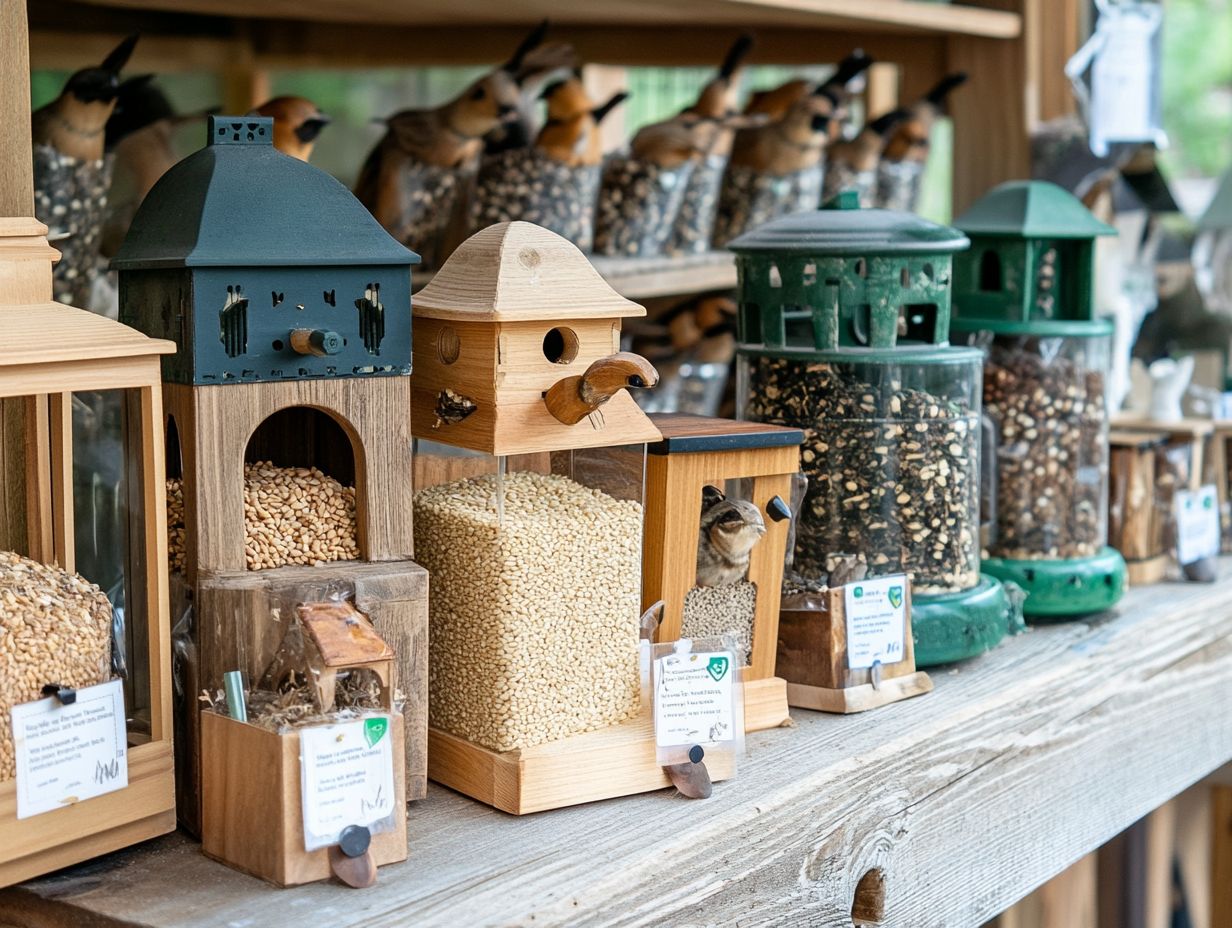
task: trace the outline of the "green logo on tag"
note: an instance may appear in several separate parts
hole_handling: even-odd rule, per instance
[[[863,595],[863,591],[862,587],[858,586],[854,588],[853,595],[856,598],[861,598]]]
[[[386,718],[373,718],[365,721],[364,726],[364,733],[366,741],[369,747],[375,746],[384,736],[388,730],[390,721]]]
[[[1203,507],[1208,510],[1212,508],[1213,500],[1209,496],[1203,497]]]
[[[901,606],[903,602],[903,587],[899,586],[894,586],[889,588],[888,593],[888,597],[889,601],[893,607],[897,608]]]
[[[715,656],[710,658],[707,668],[707,671],[714,681],[718,682],[727,674],[730,662],[728,658],[724,656]]]

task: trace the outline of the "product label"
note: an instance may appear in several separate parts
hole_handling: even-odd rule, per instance
[[[1177,491],[1175,500],[1177,529],[1177,559],[1182,564],[1189,564],[1200,559],[1216,556],[1220,552],[1221,538],[1219,510],[1216,486],[1205,485],[1194,491]]]
[[[737,673],[737,666],[731,651],[716,652],[674,653],[655,660],[654,675],[654,709],[656,744],[660,747],[703,745],[731,742],[736,739],[733,681]]]
[[[395,792],[390,716],[374,716],[350,722],[300,729],[301,777],[305,850],[310,851],[338,843],[341,832],[350,825],[366,826],[374,833],[392,829]]]
[[[17,819],[24,819],[124,788],[128,785],[124,699],[121,681],[117,679],[77,691],[75,702],[65,706],[54,696],[12,707],[11,716],[16,765]]]
[[[847,644],[847,661],[850,669],[864,669],[872,667],[875,662],[883,664],[897,663],[904,658],[907,579],[903,574],[852,583],[844,586]]]

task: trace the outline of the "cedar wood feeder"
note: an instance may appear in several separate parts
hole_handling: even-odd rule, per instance
[[[167,171],[146,197],[112,266],[119,272],[121,317],[138,329],[175,340],[179,351],[163,360],[165,406],[180,443],[186,541],[185,580],[193,595],[195,662],[183,689],[188,695],[221,688],[224,672],[240,668],[254,684],[274,656],[300,602],[316,602],[347,591],[398,656],[400,685],[406,694],[407,798],[422,798],[426,788],[426,575],[412,557],[410,395],[410,266],[419,259],[389,236],[346,188],[323,171],[274,150],[270,118],[214,116],[208,122],[208,145]],[[353,470],[359,560],[248,570],[245,546],[245,459],[258,453],[258,429],[266,446],[297,460],[274,462]],[[191,827],[198,804],[195,759],[184,758],[181,815]],[[195,704],[182,712],[188,749],[197,751]]]
[[[412,424],[417,443],[417,467],[426,475],[430,458],[438,481],[422,480],[415,498],[416,550],[431,574],[429,775],[434,780],[510,813],[520,814],[667,787],[671,782],[658,762],[649,708],[641,705],[639,665],[646,444],[661,436],[627,388],[654,385],[658,375],[643,357],[619,351],[621,321],[646,311],[613,291],[572,242],[528,222],[492,225],[464,242],[416,298]],[[721,760],[709,770],[715,780],[731,775]]]
[[[859,208],[856,197],[847,191],[821,209],[778,219],[731,242],[739,273],[738,401],[743,418],[805,429],[801,464],[809,484],[797,524],[794,566],[805,577],[819,580],[842,555],[862,557],[870,575],[911,574],[916,664],[926,666],[975,655],[998,643],[1007,630],[1011,605],[999,580],[980,573],[981,352],[949,345],[951,255],[968,245],[962,233],[905,213]]]
[[[123,600],[112,604],[124,610],[122,641],[128,652],[124,696],[128,728],[128,784],[125,788],[20,821],[16,819],[16,780],[0,781],[0,886],[9,885],[174,830],[175,818],[167,577],[161,568],[167,553],[159,355],[174,350],[174,346],[87,311],[52,302],[52,263],[60,256],[46,241],[47,228],[32,218],[0,219],[0,312],[5,336],[0,358],[0,399],[24,406],[28,507],[24,552],[35,560],[75,571],[75,515],[73,471],[74,435],[72,408],[76,391],[114,391],[121,394],[124,480],[120,484],[126,518],[127,549],[123,558]],[[6,681],[4,694],[19,703],[41,698],[39,690],[20,692],[20,681]]]
[[[716,625],[747,633],[748,662],[741,670],[746,732],[776,727],[789,719],[786,682],[775,674],[780,595],[791,517],[791,484],[799,469],[799,446],[805,435],[798,429],[680,414],[661,414],[650,417],[664,438],[648,447],[643,608],[663,600],[664,610],[657,637],[660,642],[706,635]],[[730,499],[746,500],[756,507],[766,531],[752,548],[747,573],[735,582],[702,587],[694,566],[701,541],[698,528],[703,512],[703,493],[708,486],[720,490]],[[735,584],[749,588],[752,596],[728,598]]]
[[[1028,618],[1076,616],[1109,608],[1120,599],[1125,583],[1125,559],[1107,544],[1108,422],[1105,393],[1113,330],[1112,321],[1093,317],[1094,239],[1115,231],[1096,219],[1075,197],[1056,185],[1040,181],[1014,181],[995,187],[954,224],[971,238],[972,249],[955,257],[953,340],[986,348],[983,404],[996,429],[997,522],[983,567],[989,574],[1018,585],[1028,594],[1023,609]]]

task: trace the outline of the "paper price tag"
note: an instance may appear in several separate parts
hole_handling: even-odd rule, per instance
[[[75,703],[63,705],[54,697],[14,706],[11,711],[16,766],[17,818],[24,819],[124,788],[128,785],[125,712],[122,684],[118,679],[77,691]]]
[[[337,843],[343,829],[352,825],[366,826],[374,833],[392,830],[395,790],[390,716],[375,716],[344,723],[300,729],[302,795],[305,850],[311,851]]]
[[[654,709],[656,744],[660,747],[715,744],[735,741],[736,736],[733,685],[737,665],[731,652],[674,653],[655,660],[654,675]]]
[[[1189,564],[1201,559],[1218,555],[1221,545],[1219,511],[1216,486],[1206,485],[1194,491],[1177,491],[1175,499],[1177,527],[1177,559],[1182,564]]]
[[[848,667],[852,669],[864,669],[872,667],[875,662],[889,664],[901,661],[904,656],[905,610],[907,579],[903,574],[848,584],[844,589],[846,622]]]

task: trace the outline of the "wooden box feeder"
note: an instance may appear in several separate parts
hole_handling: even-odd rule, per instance
[[[74,396],[97,391],[120,395],[123,475],[118,485],[126,515],[122,581],[110,589],[121,592],[124,611],[124,641],[128,671],[124,687],[127,733],[128,787],[17,821],[16,780],[0,781],[0,886],[12,884],[174,830],[175,822],[171,708],[170,637],[167,578],[162,569],[167,549],[159,356],[175,349],[169,342],[153,339],[115,321],[52,301],[52,266],[59,254],[46,243],[47,228],[34,219],[0,219],[0,310],[5,336],[0,355],[0,400],[24,408],[24,433],[16,445],[24,449],[27,498],[25,539],[9,540],[31,559],[77,571],[77,534],[81,500],[74,498],[74,454],[89,450],[74,432]],[[8,693],[16,703],[43,698],[37,691]],[[86,577],[108,589],[111,579]]]
[[[650,417],[664,437],[648,448],[643,607],[661,600],[666,604],[658,633],[659,642],[735,629],[749,655],[742,672],[746,731],[777,727],[789,718],[786,684],[774,671],[780,596],[791,516],[790,506],[792,477],[799,471],[799,446],[805,436],[801,430],[763,424],[675,414],[661,414]],[[699,537],[704,493],[708,486],[753,505],[765,535],[753,545],[747,571],[737,577],[729,570],[720,583],[696,569],[699,544],[715,546],[708,533]],[[745,525],[752,517],[734,509],[730,520]]]
[[[412,558],[410,394],[410,268],[419,258],[391,238],[343,185],[324,172],[272,148],[272,121],[266,117],[211,117],[207,146],[169,170],[147,195],[112,266],[119,272],[121,318],[149,334],[171,337],[179,349],[162,364],[168,434],[177,438],[183,504],[182,585],[193,600],[195,664],[186,671],[180,812],[186,826],[196,824],[198,755],[196,692],[219,690],[224,672],[239,669],[250,682],[269,664],[295,614],[295,604],[346,591],[396,652],[405,696],[408,796],[422,799],[426,789],[426,574]],[[324,502],[319,494],[299,510],[247,487],[249,466],[260,460],[291,469],[282,479],[296,498],[326,484],[344,498],[353,484],[354,518],[339,516],[317,530],[321,547],[287,556],[299,541],[294,532],[268,527],[253,537],[264,522],[296,521]],[[351,542],[344,557],[331,548],[326,528]]]
[[[1096,237],[1116,234],[1064,189],[1043,181],[1012,181],[994,188],[954,223],[971,238],[972,248],[955,256],[952,336],[955,343],[987,345],[983,384],[985,410],[993,422],[995,439],[996,523],[981,570],[1026,591],[1024,611],[1028,617],[1053,618],[1079,616],[1111,608],[1122,596],[1126,573],[1121,555],[1106,543],[1108,457],[1106,383],[1111,361],[1112,321],[1095,317],[1093,302],[1094,249]]]
[[[301,789],[300,728],[275,731],[207,710],[201,715],[203,772],[202,847],[208,856],[277,885],[290,886],[329,878],[338,855],[328,847],[306,852]],[[318,602],[299,605],[296,610],[306,643],[304,664],[295,669],[310,679],[319,711],[333,711],[336,674],[345,671],[370,671],[381,681],[381,707],[390,712],[395,784],[394,829],[372,835],[367,853],[373,867],[407,859],[406,817],[400,813],[406,802],[404,719],[392,710],[395,678],[394,653],[360,612],[346,602]]]
[[[785,679],[789,703],[793,706],[840,714],[860,712],[931,691],[933,686],[928,674],[916,669],[911,622],[911,596],[909,583],[904,596],[905,604],[904,654],[902,660],[873,669],[851,669],[849,665],[844,587],[829,588],[815,594],[796,594],[786,597],[780,615],[777,655],[778,673]]]
[[[470,454],[476,476],[417,490],[415,504],[417,551],[431,573],[429,777],[507,812],[519,814],[668,787],[669,777],[656,761],[652,721],[640,698],[639,653],[645,446],[661,434],[628,394],[627,387],[653,386],[658,375],[643,358],[619,351],[621,320],[645,311],[616,294],[572,243],[535,225],[517,222],[489,227],[464,242],[414,302],[416,338],[412,424],[422,457],[435,442],[433,471],[445,477],[457,455]],[[723,779],[731,770],[710,769],[712,778]]]

